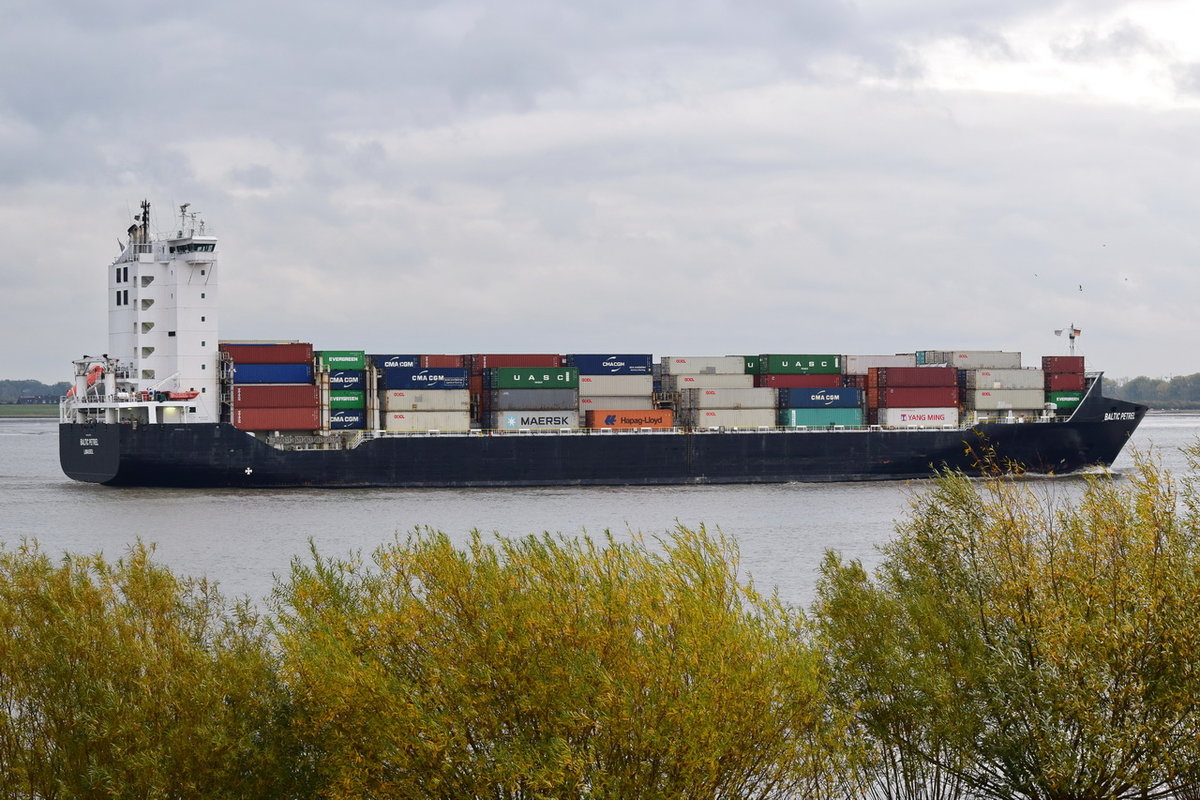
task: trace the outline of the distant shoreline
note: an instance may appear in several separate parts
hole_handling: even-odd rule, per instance
[[[59,414],[59,408],[57,404],[53,405],[7,404],[0,404],[0,418],[13,419],[48,419],[57,418]]]

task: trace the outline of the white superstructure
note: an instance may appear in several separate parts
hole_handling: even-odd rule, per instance
[[[75,362],[75,387],[63,405],[62,417],[65,421],[142,422],[217,422],[220,409],[217,301],[218,273],[216,239],[186,204],[181,206],[178,223],[165,234],[150,234],[150,203],[143,201],[140,214],[128,230],[127,243],[108,269],[109,350],[99,358],[85,357]]]

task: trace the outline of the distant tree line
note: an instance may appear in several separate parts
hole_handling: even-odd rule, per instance
[[[1200,409],[1200,373],[1183,376],[1177,376],[1169,379],[1138,377],[1119,382],[1106,380],[1105,387],[1106,393],[1115,398],[1143,404],[1155,409]]]
[[[11,404],[17,403],[21,397],[38,396],[51,396],[60,397],[66,394],[72,385],[68,382],[60,382],[53,384],[45,384],[39,381],[29,379],[25,380],[0,380],[0,403]]]
[[[516,539],[475,535],[461,548],[437,531],[417,531],[363,556],[298,558],[276,587],[267,613],[225,599],[206,581],[177,577],[139,543],[115,563],[95,554],[52,557],[32,542],[0,550],[0,796],[7,798],[506,798],[802,798],[1050,800],[1196,798],[1200,780],[1200,491],[1143,461],[1128,480],[1091,479],[1080,501],[1056,502],[1021,480],[972,481],[950,474],[917,500],[875,573],[828,553],[813,607],[805,614],[739,578],[737,548],[722,535],[682,527],[650,543],[543,535]]]

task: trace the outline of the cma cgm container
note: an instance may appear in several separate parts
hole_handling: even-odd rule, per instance
[[[303,408],[234,408],[232,414],[232,423],[237,429],[251,431],[280,430],[317,430],[320,426],[320,410],[316,407],[305,407]]]
[[[364,351],[358,350],[323,350],[316,353],[319,363],[331,370],[364,370],[366,366],[366,356]]]
[[[849,426],[853,427],[862,426],[864,420],[862,408],[836,407],[828,408],[780,408],[778,415],[778,424],[784,427],[826,427],[832,425]]]
[[[733,375],[745,373],[745,362],[743,356],[664,356],[660,359],[662,375],[695,374],[719,375],[724,374]]]
[[[683,413],[685,424],[698,428],[747,428],[751,429],[776,427],[776,410],[771,409],[699,409],[689,410]]]
[[[360,391],[364,390],[366,383],[364,370],[340,370],[334,370],[329,372],[329,383],[331,389],[355,390]]]
[[[564,357],[560,354],[475,354],[466,357],[472,374],[484,374],[486,370],[496,368],[559,367],[563,365]]]
[[[972,389],[1044,389],[1045,373],[1040,369],[977,369],[977,370],[962,370],[965,388]]]
[[[674,416],[672,410],[619,409],[621,410],[602,409],[586,411],[585,422],[587,427],[597,429],[671,429],[674,423]]]
[[[331,389],[329,395],[329,405],[330,409],[361,409],[365,407],[365,392],[357,390]]]
[[[311,384],[313,380],[313,369],[311,363],[252,363],[235,363],[233,380],[235,384]]]
[[[316,407],[320,401],[318,386],[306,384],[267,385],[237,385],[232,388],[232,399],[234,407],[243,408],[293,408]]]
[[[454,411],[465,412],[470,410],[470,392],[465,389],[404,389],[400,390],[386,390],[381,393],[381,406],[384,411]]]
[[[940,408],[957,406],[959,394],[957,386],[947,387],[882,387],[868,389],[868,406],[873,407]]]
[[[808,375],[760,375],[754,376],[754,386],[777,388],[824,388],[837,381],[831,379],[829,375],[822,374]]]
[[[414,369],[422,366],[420,362],[421,357],[417,355],[389,354],[373,354],[368,357],[370,362],[376,369],[395,368],[405,368]]]
[[[833,354],[764,354],[760,356],[759,369],[762,374],[842,374],[841,356]]]
[[[703,388],[752,388],[754,384],[754,376],[738,373],[716,373],[696,374],[687,373],[662,375],[662,390],[666,392],[682,391],[686,389]]]
[[[615,407],[626,410],[649,410],[654,408],[653,398],[649,394],[628,396],[620,395],[585,395],[581,393],[579,399],[579,411],[584,412],[594,409],[603,409]]]
[[[707,409],[775,409],[777,400],[777,391],[769,388],[736,388],[730,389],[710,388],[708,389],[688,389],[681,392],[680,405],[684,408]]]
[[[1085,387],[1085,377],[1083,373],[1053,373],[1051,374],[1046,374],[1043,389],[1048,392],[1069,391],[1082,392]]]
[[[917,367],[899,367],[871,368],[868,372],[867,387],[940,387],[957,386],[958,371],[952,367],[932,366],[919,366]]]
[[[862,394],[860,389],[838,387],[834,388],[806,389],[778,389],[778,406],[782,409],[823,408],[860,408],[862,404]]]
[[[484,385],[492,389],[554,388],[563,389],[579,389],[579,371],[572,367],[554,367],[542,368],[520,367],[500,367],[490,369],[484,373]]]
[[[366,412],[360,409],[331,409],[329,420],[329,428],[335,430],[345,430],[362,429],[366,427]]]
[[[626,354],[610,355],[588,354],[568,354],[566,358],[566,364],[579,370],[580,375],[620,375],[624,376],[641,375],[650,376],[652,372],[653,356],[649,354]]]
[[[844,355],[843,360],[843,373],[850,375],[866,375],[870,368],[910,367],[916,366],[916,354],[898,354],[896,355]]]
[[[491,419],[492,427],[497,430],[548,429],[579,428],[579,417],[577,411],[515,410],[492,413]]]
[[[380,372],[379,388],[383,390],[404,389],[468,389],[468,371],[464,368],[431,368],[427,369],[395,368],[385,368]]]
[[[578,409],[579,401],[578,391],[574,389],[498,389],[490,392],[488,407],[493,411],[530,410],[567,410],[574,411]]]
[[[980,410],[991,410],[1014,409],[1029,410],[1042,408],[1045,401],[1045,392],[1040,389],[1002,389],[990,390],[978,389],[972,391],[968,391],[964,397],[964,402],[967,407]]]
[[[876,413],[875,424],[887,427],[956,427],[959,422],[959,411],[957,407],[904,408],[899,407],[893,408],[879,408]]]
[[[311,363],[314,355],[311,343],[294,343],[262,344],[249,344],[221,343],[218,349],[228,354],[236,364],[282,364]]]
[[[1042,362],[1042,369],[1047,373],[1085,373],[1084,356],[1043,356],[1041,360]]]
[[[449,431],[465,431],[470,429],[470,414],[464,411],[391,411],[382,413],[381,419],[384,430],[398,432]]]
[[[639,375],[598,375],[579,373],[579,389],[581,393],[591,395],[612,395],[616,396],[649,395],[653,392],[653,376],[649,374]]]

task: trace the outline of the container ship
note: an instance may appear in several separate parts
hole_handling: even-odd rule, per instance
[[[1037,367],[1026,367],[1017,351],[921,350],[898,354],[864,355],[801,352],[659,357],[642,353],[413,354],[317,349],[310,342],[220,340],[218,332],[218,240],[185,204],[167,233],[151,233],[149,204],[144,201],[119,255],[108,267],[108,352],[74,361],[74,385],[60,406],[60,462],[67,477],[114,486],[229,487],[452,487],[817,482],[924,478],[942,469],[1060,474],[1111,464],[1145,415],[1146,407],[1105,397],[1101,374],[1087,371],[1082,356],[1045,356]]]

